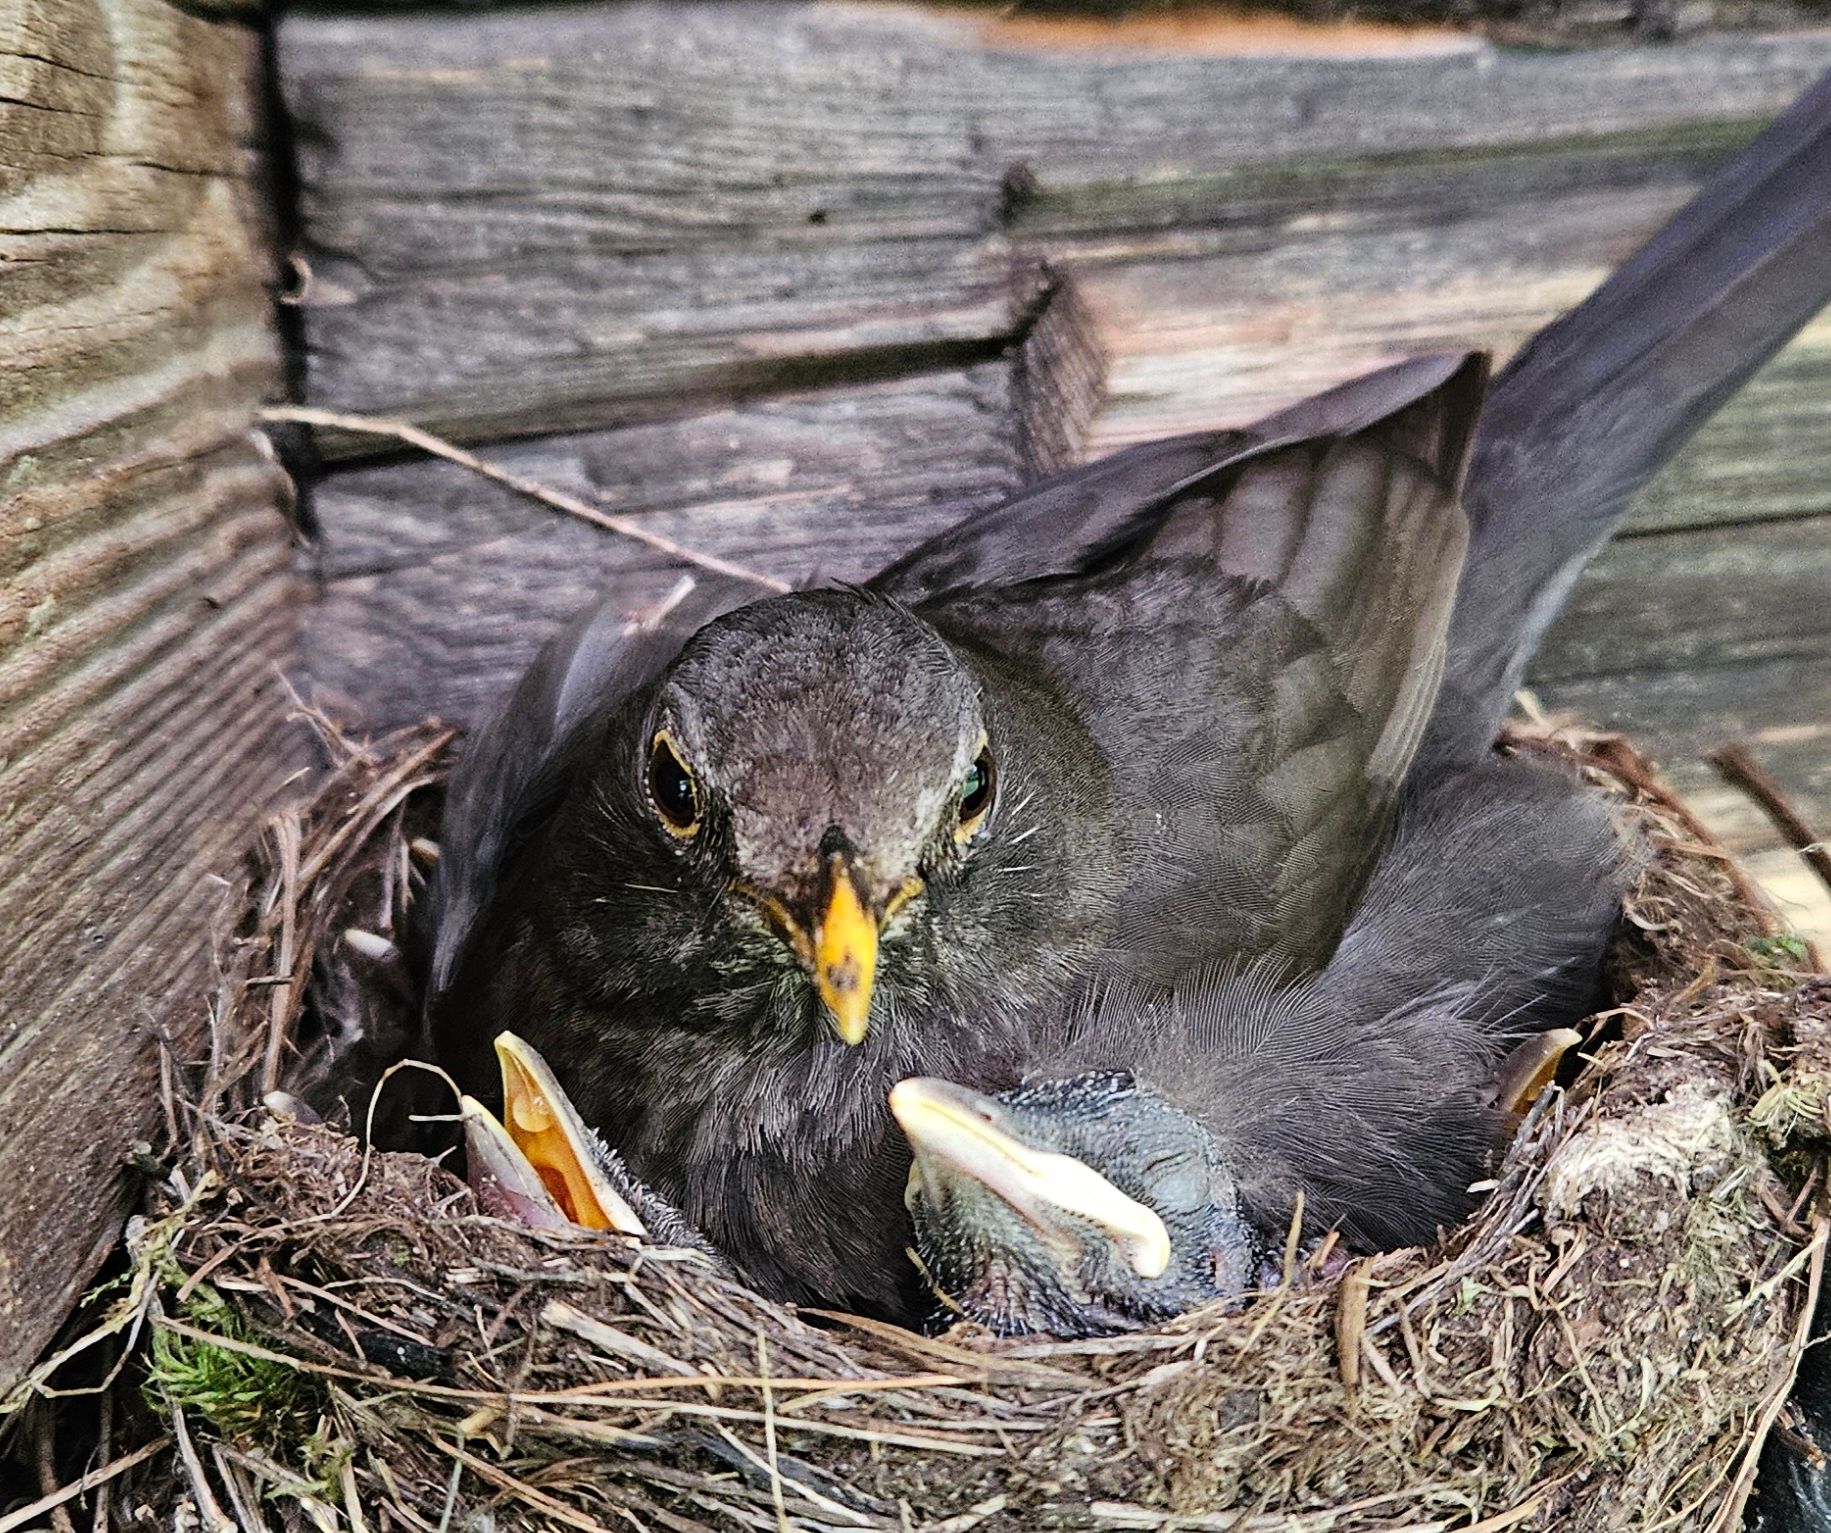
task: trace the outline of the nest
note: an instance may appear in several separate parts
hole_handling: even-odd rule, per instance
[[[412,1006],[395,950],[347,929],[396,936],[420,887],[447,737],[422,729],[367,747],[327,733],[336,764],[310,802],[276,822],[223,951],[210,1061],[197,1078],[173,1068],[172,1112],[187,1148],[129,1232],[132,1260],[105,1327],[134,1340],[113,1388],[137,1390],[158,1421],[125,1483],[145,1502],[188,1502],[205,1524],[377,1529],[889,1529],[1180,1528],[1266,1531],[1730,1528],[1797,1366],[1826,1245],[1819,1205],[1831,1071],[1831,982],[1816,981],[1727,858],[1617,737],[1542,737],[1519,747],[1572,753],[1641,818],[1658,853],[1633,896],[1613,963],[1616,1007],[1598,1018],[1577,1079],[1542,1096],[1519,1130],[1478,1213],[1434,1247],[1326,1262],[1286,1257],[1283,1282],[1238,1311],[1203,1310],[1155,1331],[1073,1343],[999,1341],[961,1325],[940,1338],[769,1303],[690,1256],[601,1235],[537,1233],[481,1215],[461,1182],[425,1156],[366,1148],[359,1129],[409,1081],[398,1073],[319,1122],[261,1106],[276,1084],[323,1105],[400,1045]]]

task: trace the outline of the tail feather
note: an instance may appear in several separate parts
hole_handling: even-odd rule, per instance
[[[1587,561],[1610,535],[1634,495],[1745,382],[1831,299],[1831,77],[1830,73],[1807,92],[1586,301],[1538,334],[1493,382],[1476,445],[1466,495],[1472,530],[1468,569],[1452,620],[1445,685],[1420,760],[1429,766],[1467,762],[1488,748],[1531,656]]]

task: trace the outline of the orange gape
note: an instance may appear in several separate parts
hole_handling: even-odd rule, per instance
[[[563,1212],[574,1223],[589,1229],[640,1235],[647,1233],[638,1216],[592,1169],[588,1131],[537,1053],[514,1035],[503,1032],[495,1042],[502,1075],[504,1105],[503,1120],[507,1132]]]

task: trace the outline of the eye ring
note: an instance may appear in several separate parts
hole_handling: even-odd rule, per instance
[[[961,782],[957,809],[958,821],[955,832],[956,841],[963,843],[977,833],[985,822],[995,797],[997,777],[995,766],[983,734],[975,758]]]
[[[696,779],[667,729],[660,729],[653,736],[644,776],[644,786],[651,805],[664,829],[677,839],[686,840],[698,835],[701,823],[701,801]]]

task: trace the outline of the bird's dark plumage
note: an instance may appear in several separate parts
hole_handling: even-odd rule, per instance
[[[1067,1002],[1093,973],[1147,988],[1212,962],[1264,963],[1281,974],[1317,968],[1332,951],[1418,747],[1433,773],[1480,759],[1526,661],[1576,574],[1648,475],[1831,293],[1831,85],[1821,85],[1717,179],[1618,276],[1520,353],[1482,420],[1465,519],[1454,497],[1480,404],[1481,362],[1427,358],[1363,378],[1241,432],[1210,433],[1135,449],[1044,484],[912,551],[859,592],[815,591],[746,605],[753,591],[716,579],[640,626],[598,607],[551,644],[460,765],[443,832],[428,1023],[432,1045],[473,1091],[491,1092],[488,1039],[503,1026],[524,1032],[631,1165],[772,1293],[894,1312],[882,1274],[900,1268],[902,1159],[883,1099],[899,1076],[922,1073],[998,1088],[1016,1075],[1032,1016]]]
[[[1615,529],[1633,498],[1711,416],[1831,299],[1831,78],[1830,73],[1805,93],[1588,299],[1534,336],[1494,379],[1474,447],[1465,499],[1472,525],[1469,568],[1457,598],[1444,686],[1420,760],[1427,765],[1467,763],[1487,751],[1535,650],[1585,565]]]
[[[1001,1162],[952,1157],[971,1121],[901,1108],[919,1152],[910,1194],[923,1261],[942,1293],[998,1330],[1084,1331],[1142,1324],[1239,1292],[1253,1281],[1255,1254],[1281,1241],[1301,1193],[1309,1230],[1339,1228],[1352,1248],[1375,1250],[1424,1241],[1465,1214],[1499,1136],[1491,1082],[1503,1057],[1524,1034],[1566,1024],[1588,1012],[1634,856],[1608,802],[1555,767],[1499,758],[1435,785],[1412,801],[1332,961],[1316,976],[1291,980],[1258,965],[1197,972],[1178,982],[1167,1002],[1122,991],[1102,997],[1035,1065],[1040,1078],[995,1098],[965,1102],[1030,1150],[1074,1157],[1163,1220],[1173,1254],[1162,1271],[1145,1278],[1127,1258],[1138,1243],[1122,1202],[1118,1233],[1100,1227],[1103,1204],[1076,1179],[1060,1204],[1017,1172],[1014,1199],[999,1194]]]
[[[1058,481],[901,562],[868,589],[809,591],[742,605],[720,584],[641,628],[589,613],[546,651],[459,771],[443,835],[430,1025],[434,1046],[470,1091],[493,1094],[490,1037],[507,1026],[525,1035],[630,1164],[770,1292],[895,1312],[883,1275],[906,1271],[900,1190],[907,1158],[884,1105],[895,1080],[924,1073],[995,1087],[1017,1079],[1029,1017],[1065,1002],[1100,962],[1154,981],[1217,949],[1294,965],[1318,961],[1333,944],[1427,717],[1466,536],[1455,492],[1484,377],[1479,358],[1406,363],[1194,451],[1167,481],[1144,475],[1128,498]],[[846,969],[828,953],[867,955],[868,1015],[844,1014]]]

